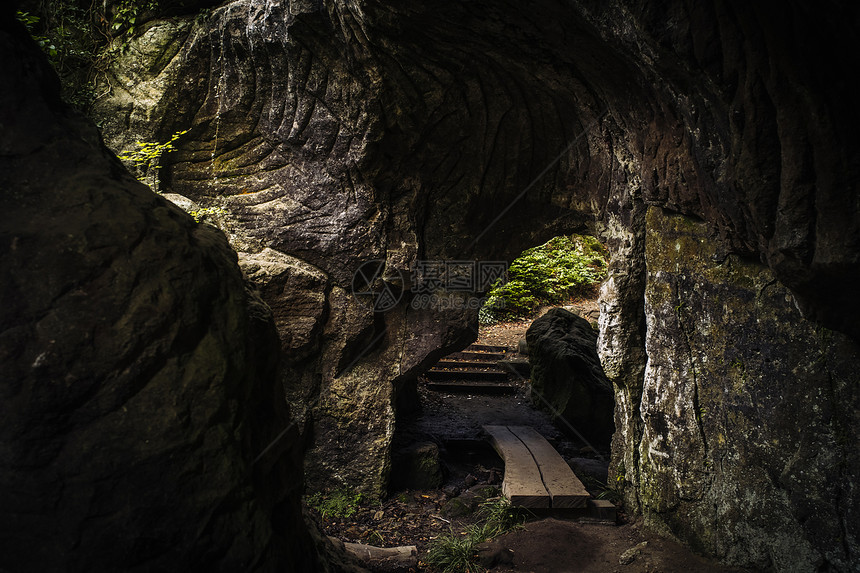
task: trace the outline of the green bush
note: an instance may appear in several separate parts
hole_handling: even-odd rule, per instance
[[[594,237],[576,235],[555,237],[544,244],[525,251],[509,265],[507,283],[497,282],[488,294],[487,300],[479,313],[479,320],[484,324],[491,324],[504,319],[513,319],[527,316],[542,305],[559,303],[585,293],[605,278],[607,265],[607,251]]]
[[[478,543],[473,536],[468,534],[459,536],[450,531],[436,538],[431,545],[426,558],[427,563],[438,568],[444,573],[478,573],[484,570],[478,565],[475,553],[475,547]]]
[[[160,161],[163,155],[170,153],[176,150],[174,143],[189,130],[183,130],[174,133],[169,140],[162,142],[152,142],[136,141],[137,149],[125,151],[117,157],[127,162],[127,166],[132,170],[137,172],[138,180],[148,185],[153,191],[158,193],[158,170],[161,169]]]

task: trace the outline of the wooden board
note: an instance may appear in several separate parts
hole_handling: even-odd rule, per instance
[[[530,508],[549,508],[551,499],[549,494],[543,484],[540,471],[531,453],[524,443],[505,426],[484,426],[484,430],[489,434],[492,445],[505,462],[505,472],[502,487],[502,492],[514,506]]]
[[[532,428],[527,426],[507,426],[508,430],[520,440],[528,449],[532,455],[539,469],[543,483],[551,498],[551,508],[585,508],[590,495],[564,459],[542,435]]]

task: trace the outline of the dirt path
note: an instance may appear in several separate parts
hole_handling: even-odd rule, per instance
[[[525,333],[535,318],[541,316],[554,307],[546,306],[539,309],[535,315],[523,320],[501,323],[487,326],[481,324],[477,344],[500,345],[516,348],[519,340],[525,338]],[[592,321],[597,320],[599,313],[598,298],[576,300],[568,303],[562,307]]]
[[[512,551],[513,564],[493,567],[493,571],[501,573],[659,573],[728,573],[742,570],[723,567],[694,554],[690,550],[674,541],[643,533],[636,523],[611,526],[581,524],[554,519],[546,519],[526,524],[523,529],[498,538],[496,542],[501,546]]]

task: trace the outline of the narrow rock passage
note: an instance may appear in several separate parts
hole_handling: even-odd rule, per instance
[[[394,451],[429,443],[437,446],[444,475],[439,488],[395,488],[387,500],[361,507],[351,518],[318,516],[326,532],[344,541],[389,547],[414,544],[419,550],[419,571],[434,573],[438,571],[423,561],[432,542],[445,533],[464,531],[477,520],[473,512],[486,494],[498,495],[504,473],[504,462],[492,449],[481,426],[489,425],[530,426],[547,439],[570,465],[594,497],[611,498],[611,492],[605,489],[606,465],[589,447],[559,430],[548,413],[534,408],[528,397],[528,376],[490,367],[499,361],[525,360],[518,343],[532,320],[482,327],[477,347],[443,358],[434,370],[441,372],[419,381],[420,410],[400,421]],[[600,573],[691,572],[728,573],[742,570],[723,567],[696,555],[680,544],[646,534],[622,512],[615,526],[592,521],[532,515],[521,529],[501,536],[481,546],[480,557],[483,568],[498,573],[525,571],[536,573],[583,572]],[[503,394],[481,393],[474,387],[457,387],[454,372],[464,367],[499,374],[490,384],[506,384],[510,390]],[[596,319],[596,299],[566,307],[590,319]],[[392,473],[400,471],[396,463]]]

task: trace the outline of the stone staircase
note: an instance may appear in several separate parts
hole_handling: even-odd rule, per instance
[[[504,362],[510,351],[507,347],[474,344],[462,351],[453,353],[443,358],[426,373],[428,389],[443,392],[454,392],[484,394],[498,394],[515,393],[518,387],[512,383],[510,370],[499,363]]]

